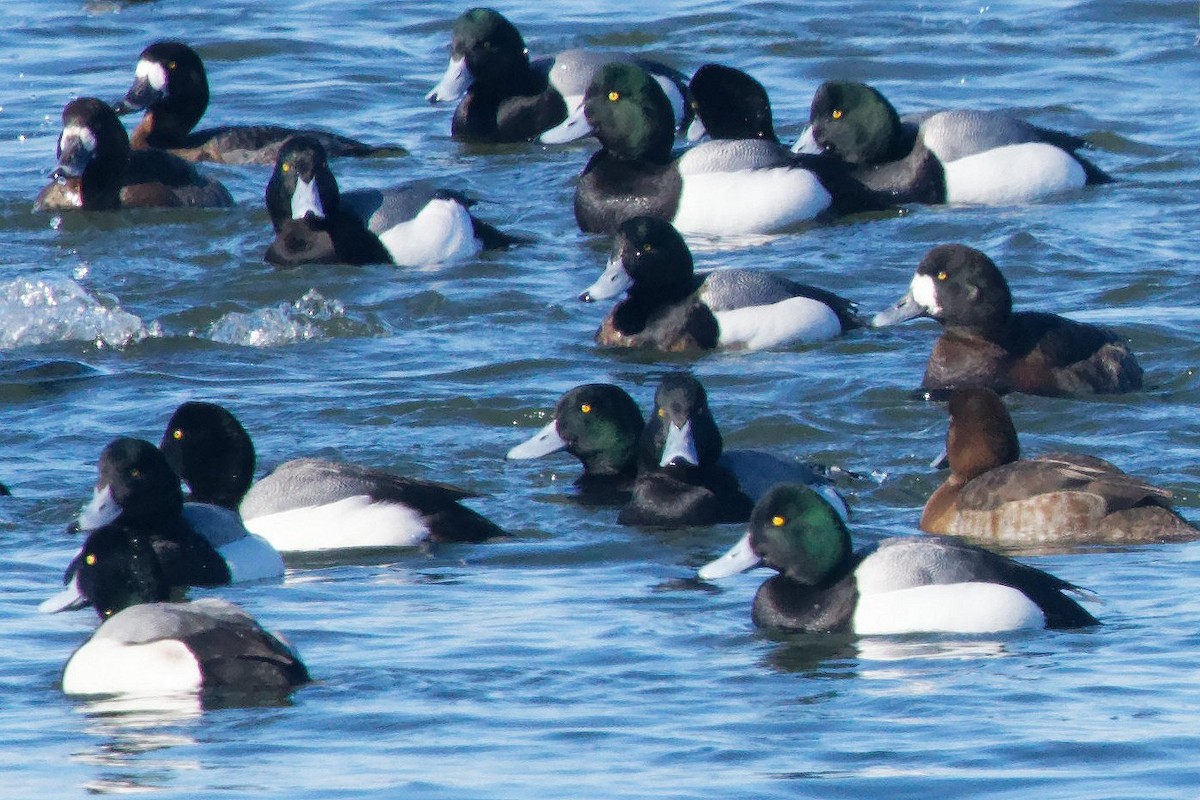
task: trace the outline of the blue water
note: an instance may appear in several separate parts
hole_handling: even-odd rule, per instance
[[[937,327],[925,322],[790,350],[686,359],[597,350],[590,337],[607,308],[573,299],[602,269],[607,242],[578,232],[570,213],[573,180],[595,145],[466,147],[448,139],[449,109],[422,101],[444,68],[450,23],[465,6],[439,2],[7,2],[0,7],[0,226],[6,251],[0,259],[0,477],[15,494],[0,501],[0,796],[22,798],[137,792],[163,797],[662,798],[930,797],[1195,798],[1200,786],[1200,544],[1024,555],[1030,562],[1093,590],[1100,629],[993,637],[775,638],[754,630],[748,608],[762,571],[707,587],[690,575],[739,536],[737,525],[668,532],[617,527],[614,510],[577,503],[570,459],[504,463],[503,453],[542,424],[561,391],[588,380],[621,383],[645,406],[664,371],[688,366],[705,384],[727,443],[837,464],[864,476],[847,484],[859,541],[915,533],[920,506],[941,478],[926,466],[943,443],[944,408],[911,400]],[[871,81],[905,111],[949,106],[1017,109],[1039,124],[1087,135],[1117,185],[1023,208],[925,208],[762,240],[692,241],[699,267],[767,267],[839,292],[873,311],[894,302],[930,246],[958,240],[987,251],[1006,272],[1019,306],[1063,312],[1121,330],[1147,370],[1145,391],[1093,401],[1016,397],[1009,402],[1026,451],[1085,450],[1172,489],[1185,516],[1200,520],[1197,221],[1200,217],[1198,10],[1196,2],[663,2],[637,5],[596,0],[566,7],[525,1],[502,7],[536,54],[577,46],[620,48],[662,57],[689,73],[708,60],[746,68],[768,87],[781,136],[796,136],[815,85],[832,76]],[[62,531],[91,491],[98,451],[119,433],[157,439],[173,407],[187,398],[227,403],[255,437],[263,466],[303,453],[335,456],[481,491],[473,506],[515,534],[510,542],[384,555],[352,562],[294,561],[283,583],[222,591],[298,647],[316,680],[280,708],[134,708],[64,697],[56,686],[63,662],[96,624],[90,614],[37,615],[77,544]],[[207,123],[266,121],[318,125],[412,150],[407,158],[335,163],[343,188],[439,176],[486,199],[479,215],[536,239],[533,245],[438,269],[316,267],[279,272],[260,262],[271,229],[261,204],[265,168],[209,166],[239,201],[233,211],[32,215],[31,201],[52,167],[61,107],[74,95],[120,96],[146,43],[184,37],[204,55],[214,90]]]

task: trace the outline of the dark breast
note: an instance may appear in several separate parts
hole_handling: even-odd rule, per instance
[[[593,156],[577,184],[574,203],[575,216],[579,226],[584,232],[611,233],[623,222],[638,215],[648,215],[671,221],[677,212],[682,189],[682,178],[671,164],[663,165],[627,162],[616,159],[601,151]]]

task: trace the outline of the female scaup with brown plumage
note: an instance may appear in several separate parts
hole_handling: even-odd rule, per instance
[[[724,555],[698,570],[700,579],[713,580],[764,565],[780,572],[759,587],[752,605],[752,620],[757,626],[789,632],[888,635],[915,633],[992,633],[1025,629],[1086,627],[1099,622],[1065,593],[1078,588],[1048,573],[950,537],[896,536],[854,552],[846,524],[825,499],[806,486],[783,484],[770,489],[755,506],[745,536]]]
[[[160,151],[131,151],[127,133],[114,112],[106,103],[94,98],[78,98],[68,103],[62,113],[63,127],[57,145],[58,165],[52,173],[53,181],[40,192],[35,202],[35,210],[59,210],[76,209],[101,211],[142,207],[232,207],[233,198],[220,182],[200,175],[192,165],[168,153]]]
[[[779,233],[808,222],[840,214],[885,208],[890,200],[881,200],[850,177],[848,167],[834,158],[793,154],[777,143],[758,138],[700,142],[676,157],[673,153],[674,131],[670,105],[660,86],[640,66],[610,62],[597,72],[584,99],[585,114],[602,148],[591,157],[576,185],[574,209],[577,222],[582,231],[612,233],[625,219],[648,214],[671,222],[680,232],[717,235]]]
[[[954,390],[949,399],[950,422],[945,443],[951,474],[928,500],[921,519],[921,529],[930,533],[963,535],[972,539],[1008,545],[1035,545],[1129,544],[1197,539],[1200,532],[1170,508],[1171,493],[1127,474],[1105,460],[1086,455],[1055,453],[1021,460],[1016,428],[1001,398],[988,388],[974,387]]]
[[[1107,329],[1043,312],[1013,311],[1009,286],[997,266],[984,253],[959,243],[935,247],[923,258],[911,282],[910,290],[894,307],[875,316],[871,324],[880,327],[927,315],[945,328],[931,353],[921,388],[937,392],[960,386],[983,385],[1002,393],[1013,391],[1039,395],[1058,396],[1130,392],[1142,386],[1142,369],[1121,336]]]
[[[158,41],[143,50],[136,65],[134,82],[123,98],[114,104],[118,114],[145,110],[143,118],[130,137],[134,150],[150,148],[165,149],[188,161],[208,161],[236,164],[273,164],[280,147],[289,136],[304,133],[318,138],[332,156],[384,156],[405,154],[404,148],[393,145],[377,147],[347,137],[321,131],[301,130],[274,125],[251,125],[227,126],[193,131],[209,104],[209,86],[203,62],[195,50],[182,42]]]
[[[863,324],[856,312],[856,305],[828,291],[755,270],[718,270],[695,275],[692,256],[683,238],[668,221],[641,215],[619,225],[605,272],[579,298],[587,302],[610,298],[624,291],[627,297],[617,304],[595,335],[596,343],[607,346],[641,347],[671,352],[681,352],[719,348],[754,350],[830,339]]]
[[[884,95],[866,84],[833,80],[818,87],[810,108],[810,126],[798,147],[811,143],[816,151],[832,154],[854,166],[854,176],[874,190],[891,194],[896,202],[991,204],[1021,204],[1090,185],[1109,183],[1113,179],[1077,152],[1087,143],[1079,137],[1038,127],[1005,111],[954,110],[937,112],[915,119],[902,119]]]

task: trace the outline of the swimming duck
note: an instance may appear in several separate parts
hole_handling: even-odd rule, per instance
[[[956,534],[980,540],[1009,544],[1121,544],[1200,539],[1200,533],[1169,507],[1171,493],[1127,474],[1103,459],[1068,453],[1055,453],[1021,460],[1016,429],[1002,400],[989,388],[971,387],[953,390],[949,402],[950,421],[946,441],[951,476],[927,500],[920,526],[929,533]]]
[[[625,219],[646,214],[670,221],[683,233],[718,234],[776,233],[823,216],[884,207],[835,159],[794,154],[776,143],[759,139],[720,140],[697,143],[677,158],[671,156],[674,133],[669,102],[656,82],[640,66],[611,62],[597,72],[584,98],[587,118],[602,147],[591,158],[577,182],[574,205],[576,220],[584,232],[613,232]]]
[[[702,384],[687,372],[665,374],[656,392],[654,406],[640,437],[637,454],[638,472],[630,501],[618,514],[618,523],[630,525],[700,525],[746,521],[755,501],[770,487],[781,481],[800,482],[826,495],[846,514],[846,505],[826,478],[809,465],[785,460],[768,453],[741,450],[725,452],[721,434],[709,408],[707,394]]]
[[[769,98],[762,84],[744,71],[721,64],[709,63],[699,67],[688,82],[694,118],[687,132],[687,140],[695,142],[704,138],[719,139],[758,139],[778,143],[778,138],[775,132]]]
[[[783,484],[769,490],[755,506],[745,535],[729,552],[698,570],[700,579],[713,580],[763,565],[779,571],[756,591],[751,616],[757,626],[793,632],[880,635],[923,632],[988,633],[1033,628],[1073,628],[1099,624],[1095,617],[1064,593],[1078,588],[1043,571],[949,537],[893,537],[854,553],[846,525],[825,499],[806,486]]]
[[[944,331],[931,353],[921,388],[937,392],[964,385],[985,385],[1001,393],[1012,391],[1051,396],[1129,392],[1142,387],[1142,369],[1121,337],[1107,329],[1043,312],[1013,312],[1010,288],[996,265],[984,253],[959,243],[933,247],[920,262],[908,293],[892,308],[876,315],[871,323],[878,328],[925,315],[943,324]]]
[[[138,207],[231,207],[235,202],[221,182],[200,175],[193,166],[170,154],[159,151],[131,151],[127,134],[113,110],[99,99],[86,97],[73,100],[66,105],[62,113],[63,128],[57,146],[58,164],[52,175],[52,182],[41,191],[35,201],[35,210],[55,210],[78,209],[96,211]]]
[[[62,690],[69,695],[154,695],[199,692],[211,695],[260,697],[284,694],[311,680],[307,668],[290,646],[264,628],[241,608],[222,600],[207,598],[187,603],[151,602],[132,605],[111,615],[69,659],[62,675]]]
[[[523,240],[507,235],[475,217],[468,210],[475,202],[462,194],[421,181],[385,190],[363,189],[341,193],[320,141],[306,135],[289,138],[279,151],[279,157],[266,188],[265,202],[277,235],[263,256],[267,262],[280,265],[308,263],[393,263],[406,266],[437,264],[471,257],[486,249],[505,247]]]
[[[695,275],[691,254],[684,240],[670,223],[654,217],[640,216],[621,223],[616,232],[606,270],[579,298],[584,301],[602,300],[626,291],[626,298],[616,305],[595,335],[596,343],[607,346],[644,347],[667,351],[687,351],[726,348],[758,349],[830,339],[864,323],[857,315],[855,304],[827,291],[772,274],[750,270],[718,270]]]
[[[165,149],[188,161],[207,161],[235,164],[273,164],[280,148],[289,136],[302,133],[317,138],[332,156],[380,156],[405,154],[405,149],[394,145],[376,147],[347,137],[320,131],[298,130],[275,125],[224,126],[196,131],[192,130],[208,108],[209,86],[202,59],[191,47],[179,41],[157,41],[143,50],[136,65],[134,81],[125,96],[113,105],[119,115],[145,110],[143,118],[130,137],[134,150],[150,148]]]
[[[247,528],[271,542],[281,553],[361,548],[413,547],[425,542],[477,542],[505,536],[505,531],[460,502],[479,495],[451,485],[398,476],[384,471],[332,460],[301,458],[285,462],[251,486],[254,456],[251,439],[230,411],[214,403],[189,401],[177,408],[168,423],[160,448],[180,478],[189,485],[194,500],[219,503],[239,511]]]
[[[263,539],[247,531],[235,513],[223,508],[199,502],[184,503],[179,480],[158,448],[143,440],[120,436],[103,449],[98,464],[99,475],[92,501],[81,512],[76,527],[90,535],[84,546],[69,566],[64,577],[65,589],[42,604],[41,611],[52,612],[78,608],[89,603],[83,576],[100,546],[113,555],[106,564],[118,564],[118,554],[137,559],[139,551],[127,540],[136,539],[151,544],[169,587],[181,589],[191,586],[216,586],[278,578],[285,572],[281,556]]]
[[[855,167],[855,176],[873,190],[890,193],[896,202],[990,204],[1024,203],[1085,186],[1109,182],[1113,179],[1077,152],[1087,143],[1081,138],[1035,126],[1005,111],[945,110],[916,119],[903,119],[877,89],[861,83],[834,81],[820,85],[811,104],[809,136],[819,151],[834,154]]]
[[[523,38],[514,25],[493,8],[472,8],[460,15],[453,24],[449,64],[441,80],[426,97],[429,103],[449,102],[465,95],[455,112],[450,128],[453,137],[488,142],[517,142],[539,138],[546,143],[565,142],[587,134],[587,124],[581,110],[583,95],[595,71],[606,62],[622,60],[640,64],[654,74],[673,100],[675,115],[681,125],[691,118],[684,96],[686,80],[677,72],[659,63],[618,54],[575,49],[531,62]]]

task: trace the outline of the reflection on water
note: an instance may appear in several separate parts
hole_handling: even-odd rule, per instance
[[[174,751],[194,745],[196,741],[192,733],[203,713],[199,695],[192,693],[169,695],[107,697],[79,702],[76,709],[84,721],[83,731],[97,741],[91,748],[73,753],[72,760],[96,767],[96,776],[85,785],[87,791],[99,794],[122,794],[151,792],[171,786],[175,773],[201,769],[200,760]]]

